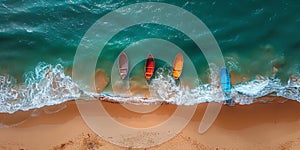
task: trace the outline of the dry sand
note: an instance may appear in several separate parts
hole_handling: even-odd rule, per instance
[[[199,124],[207,104],[199,104],[195,114],[185,129],[175,137],[169,141],[160,145],[148,149],[300,149],[300,103],[293,101],[288,101],[284,103],[273,102],[264,104],[260,103],[249,105],[228,107],[227,105],[223,107],[216,121],[206,133],[202,135],[197,132]],[[91,131],[82,119],[79,113],[75,102],[71,101],[60,105],[67,105],[66,108],[57,113],[51,114],[46,114],[43,109],[52,110],[48,107],[42,108],[35,112],[36,117],[31,117],[21,124],[15,127],[0,129],[0,149],[131,149],[129,148],[123,148],[106,142]],[[152,126],[159,123],[173,113],[176,107],[173,105],[164,105],[152,113],[140,114],[128,111],[118,104],[102,102],[107,110],[114,110],[109,112],[111,116],[120,122],[131,126],[140,127]],[[18,117],[25,117],[27,112],[19,112]],[[53,110],[60,106],[56,106]]]

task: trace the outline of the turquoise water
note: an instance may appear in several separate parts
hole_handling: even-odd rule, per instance
[[[203,2],[193,1],[160,1],[181,7],[193,13],[203,21],[213,33],[225,57],[233,57],[240,65],[238,70],[242,73],[268,75],[272,70],[271,66],[278,63],[281,68],[280,74],[287,74],[300,73],[294,71],[293,67],[300,63],[300,59],[296,56],[300,56],[300,35],[298,30],[300,25],[300,14],[299,10],[300,4],[294,1],[254,1],[240,2],[230,1],[226,2],[214,1],[207,1]],[[1,1],[0,11],[1,15],[0,46],[1,59],[0,63],[1,67],[1,73],[15,74],[21,76],[27,71],[32,70],[41,60],[51,64],[58,63],[62,63],[66,66],[71,66],[76,49],[80,41],[84,34],[93,23],[101,17],[109,12],[126,5],[134,3],[134,1],[103,1],[99,2],[83,1],[76,2],[70,1],[58,1],[54,2],[40,1]],[[113,60],[118,56],[120,50],[128,44],[143,38],[156,37],[169,40],[181,46],[192,58],[197,64],[205,66],[205,59],[198,54],[197,47],[189,40],[181,40],[188,38],[179,32],[153,25],[133,27],[121,33],[111,41],[106,48],[109,53],[107,57]],[[271,50],[265,48],[271,46]],[[268,58],[262,58],[263,55]]]
[[[72,89],[75,85],[72,80],[66,77],[62,68],[72,67],[75,52],[82,38],[91,25],[104,15],[120,7],[135,3],[135,1],[117,1],[113,0],[107,1],[53,1],[49,2],[44,0],[34,1],[1,0],[0,5],[0,75],[2,75],[1,87],[2,91],[1,99],[3,103],[7,104],[7,99],[20,99],[22,94],[28,103],[28,107],[11,105],[8,109],[2,108],[4,112],[12,112],[19,109],[27,109],[59,103],[80,96],[80,89]],[[214,35],[221,49],[225,59],[227,68],[232,72],[241,76],[246,76],[250,81],[237,86],[237,94],[245,94],[253,98],[259,97],[276,91],[278,96],[287,97],[299,101],[299,86],[297,78],[300,74],[300,36],[299,32],[300,22],[300,3],[292,0],[270,1],[203,1],[171,1],[158,1],[178,6],[191,12],[204,22]],[[172,28],[153,24],[144,24],[131,27],[117,34],[106,46],[100,57],[103,60],[96,65],[110,76],[110,71],[114,61],[122,50],[131,43],[147,38],[161,38],[177,44],[191,58],[196,67],[200,82],[207,84],[209,76],[207,72],[208,65],[203,55],[199,51],[195,43],[184,34]],[[18,87],[24,85],[33,88],[42,81],[43,76],[48,67],[52,64],[52,70],[58,63],[57,72],[60,76],[62,85],[68,85],[71,90],[64,95],[55,90],[43,89],[54,92],[37,96],[40,91],[33,90],[32,97],[24,96],[28,91],[21,93],[17,96],[7,91],[13,89],[17,91],[22,88]],[[52,95],[59,95],[56,102],[42,103],[32,103],[33,99],[51,100]],[[291,88],[291,84],[297,89],[287,96],[281,93],[287,88]],[[206,95],[203,101],[197,93],[195,96],[198,102],[212,101]],[[143,70],[136,68],[131,77],[143,74]],[[245,89],[258,86],[256,93],[248,93]],[[262,76],[265,80],[257,81],[256,76]],[[31,70],[35,70],[35,75],[27,75]],[[7,76],[12,76],[17,79],[7,80]],[[290,76],[294,76],[295,83],[290,80]],[[279,71],[274,74],[274,67]],[[202,87],[202,92],[209,89]],[[253,101],[244,100],[249,104]],[[45,70],[40,66],[47,66]],[[47,62],[42,65],[38,62]],[[244,84],[252,86],[243,87]],[[11,80],[17,83],[9,83]]]

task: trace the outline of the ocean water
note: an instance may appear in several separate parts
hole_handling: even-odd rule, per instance
[[[214,64],[208,64],[196,45],[189,37],[173,28],[155,24],[144,24],[132,26],[120,32],[109,41],[99,57],[102,61],[97,62],[97,68],[103,70],[110,78],[112,65],[122,50],[132,43],[138,43],[141,39],[150,38],[160,38],[174,43],[184,51],[192,61],[197,71],[198,78],[193,86],[178,85],[171,76],[169,67],[163,62],[158,61],[155,75],[148,85],[151,94],[148,98],[138,95],[125,96],[120,93],[116,94],[111,91],[111,82],[102,93],[92,93],[83,90],[72,79],[72,75],[65,71],[72,68],[75,53],[80,42],[87,30],[100,18],[112,11],[121,7],[138,2],[141,3],[146,1],[117,1],[113,0],[105,1],[53,1],[49,2],[44,0],[32,1],[1,0],[0,5],[0,106],[0,112],[11,113],[21,110],[25,111],[49,105],[54,105],[78,98],[91,99],[98,96],[102,99],[110,99],[123,102],[137,99],[148,102],[154,102],[160,100],[180,105],[190,105],[198,103],[215,101],[223,103],[222,93],[214,87],[218,81],[217,75],[220,68],[212,66],[213,70],[209,70],[209,66]],[[162,0],[154,2],[162,2],[180,7],[194,14],[205,23],[216,39],[224,56],[226,66],[233,75],[243,78],[233,85],[231,96],[235,103],[244,104],[253,104],[254,99],[268,95],[284,97],[293,100],[300,101],[300,36],[299,32],[300,22],[300,3],[292,0],[270,1],[215,1],[166,1]],[[128,78],[144,83],[143,60],[133,70]],[[139,13],[143,13],[142,8]]]

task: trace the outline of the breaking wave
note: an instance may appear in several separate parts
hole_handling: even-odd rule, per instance
[[[166,68],[159,68],[155,77],[150,83],[149,88],[151,95],[150,97],[144,97],[134,96],[126,97],[109,93],[93,93],[86,91],[82,91],[72,79],[71,77],[65,74],[63,66],[59,64],[54,65],[43,63],[39,63],[34,70],[25,74],[25,83],[21,84],[18,84],[16,79],[8,75],[0,76],[0,113],[13,113],[20,110],[24,111],[63,103],[74,99],[93,100],[97,99],[125,103],[141,104],[156,103],[168,103],[180,105],[191,105],[199,103],[212,102],[219,102],[223,104],[222,93],[218,85],[217,68],[211,67],[212,68],[210,76],[212,82],[208,84],[200,81],[194,83],[198,83],[192,87],[179,83],[173,79],[171,72]],[[295,75],[290,77],[287,83],[283,84],[280,79],[273,77],[260,77],[256,79],[233,86],[231,96],[234,103],[241,104],[250,104],[256,102],[255,99],[265,96],[279,96],[293,100],[300,101],[300,81],[299,77]],[[264,102],[263,100],[258,102]]]
[[[74,99],[79,98],[80,94],[80,91],[76,84],[73,82],[70,76],[65,75],[63,66],[59,64],[54,66],[44,63],[39,63],[35,70],[25,74],[25,84],[17,84],[16,79],[10,76],[0,76],[0,112],[12,113],[21,110],[26,111],[30,109],[40,108],[40,107],[53,105],[58,104]]]

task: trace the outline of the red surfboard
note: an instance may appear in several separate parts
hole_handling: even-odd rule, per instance
[[[155,64],[154,59],[152,55],[153,54],[149,54],[146,60],[145,69],[145,76],[146,80],[150,80],[153,75],[155,67]]]
[[[125,79],[128,73],[128,69],[129,67],[128,63],[128,59],[127,55],[123,52],[119,55],[119,64],[118,64],[120,76],[121,76],[121,79]]]

